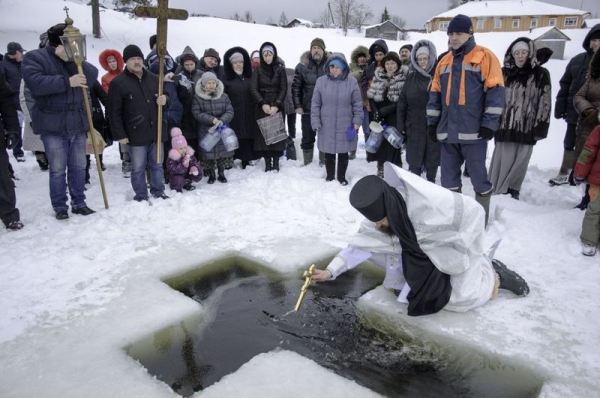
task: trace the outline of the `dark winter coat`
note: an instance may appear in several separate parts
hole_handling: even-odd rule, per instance
[[[578,120],[577,127],[576,154],[581,151],[586,140],[591,132],[598,123],[598,113],[600,110],[600,51],[594,55],[590,64],[589,77],[581,88],[574,97],[573,103],[576,110],[580,116]]]
[[[198,69],[201,73],[200,72],[200,76],[204,73],[209,71],[214,73],[217,77],[218,79],[222,81],[224,74],[224,69],[222,65],[220,65],[220,58],[218,61],[218,65],[214,68],[208,68],[205,63],[203,58],[201,58],[198,63]]]
[[[577,55],[570,60],[560,81],[560,88],[557,94],[556,99],[554,115],[556,119],[565,119],[566,123],[576,124],[578,119],[578,114],[573,105],[574,97],[584,84],[587,78],[589,64],[594,53],[590,47],[591,36],[596,32],[600,30],[600,23],[590,29],[582,44],[585,51]]]
[[[17,62],[16,60],[12,59],[6,54],[0,63],[0,68],[4,73],[6,81],[9,87],[13,93],[13,101],[17,110],[21,110],[20,105],[19,97],[20,87],[22,77],[21,72],[21,62]]]
[[[392,52],[387,54],[383,59],[382,63],[389,59],[396,59],[399,67],[397,71],[392,75],[388,74],[384,68],[377,68],[372,82],[367,92],[367,96],[370,101],[370,109],[374,116],[387,125],[397,127],[397,115],[396,117],[397,105],[401,91],[408,74],[408,67],[400,64],[399,58],[397,54]]]
[[[0,69],[0,138],[3,144],[1,150],[5,150],[4,144],[5,140],[5,132],[20,132],[20,127],[17,112],[13,102],[13,94],[11,89],[5,82],[5,78],[4,74]]]
[[[158,112],[158,106],[155,101],[158,93],[158,76],[144,69],[141,79],[126,69],[109,84],[109,97],[108,116],[114,140],[129,138],[129,145],[136,146],[143,146],[155,143],[157,138]],[[165,142],[170,136],[166,131],[166,121],[163,117],[161,141]]]
[[[362,79],[363,74],[368,64],[362,65],[358,65],[358,59],[360,54],[365,54],[368,60],[368,49],[364,46],[360,45],[354,49],[351,54],[349,67],[350,69],[350,75],[354,77],[358,82],[360,88],[360,83]],[[361,91],[361,96],[363,100],[363,104],[365,107],[369,100],[366,97],[366,92]]]
[[[192,113],[192,106],[195,86],[200,79],[203,72],[195,68],[191,73],[183,68],[183,57],[190,56],[198,66],[199,61],[193,50],[187,45],[179,57],[180,61],[180,72],[172,79],[179,84],[180,88],[178,88],[179,99],[183,107],[183,113],[181,121],[181,129],[185,138],[193,141],[197,139],[197,129],[196,120]],[[182,95],[181,88],[185,89],[187,95]]]
[[[600,157],[597,155],[600,147],[600,125],[595,127],[587,139],[575,166],[574,173],[574,178],[587,179],[588,183],[595,185],[600,185]],[[600,119],[598,121],[600,124]]]
[[[505,90],[505,103],[499,127],[495,134],[495,142],[510,142],[528,145],[533,145],[539,140],[546,138],[548,133],[551,114],[551,82],[549,72],[541,66],[537,58],[537,54],[534,42],[527,38],[522,37],[517,39],[508,47],[505,57],[503,71]],[[520,40],[529,44],[529,57],[524,66],[520,68],[516,66],[512,51],[514,44]]]
[[[76,64],[72,62],[66,63],[55,55],[55,48],[48,46],[43,48],[27,52],[24,56],[21,69],[25,82],[34,98],[35,102],[31,115],[34,132],[42,134],[68,135],[87,134],[90,128],[84,103],[84,91],[78,87],[74,88],[70,86],[69,78],[78,73]],[[98,79],[98,70],[87,62],[83,62],[83,70],[88,82],[92,82]]]
[[[313,130],[318,131],[318,137],[317,142],[319,151],[327,154],[346,153],[356,150],[358,141],[356,135],[352,141],[347,139],[348,128],[354,125],[361,125],[364,117],[360,92],[356,79],[349,75],[349,67],[342,53],[334,53],[329,56],[326,66],[327,75],[318,78],[313,94],[311,108],[311,123]],[[336,78],[331,75],[328,65],[333,60],[339,60],[346,66],[340,75]]]
[[[407,140],[406,159],[409,165],[420,165],[424,163],[421,154],[426,152],[419,149],[424,147],[428,144],[426,108],[429,97],[429,91],[431,84],[433,74],[437,60],[436,55],[436,49],[432,42],[426,40],[422,40],[415,43],[411,55],[411,59],[413,71],[409,73],[402,89],[397,105],[397,127],[399,131],[404,132],[407,136]],[[416,58],[416,51],[423,46],[429,48],[429,61],[427,67],[423,70],[418,64]],[[434,145],[435,143],[429,141],[429,145]]]
[[[301,57],[301,61],[296,67],[292,87],[293,101],[295,109],[302,108],[304,114],[310,114],[310,108],[315,85],[318,78],[326,74],[325,67],[324,67],[327,61],[327,53],[325,53],[320,63],[318,65],[312,58],[310,52],[305,52]]]
[[[224,93],[224,86],[222,82],[218,81],[215,93],[208,93],[199,81],[195,87],[195,94],[192,106],[192,112],[197,122],[197,128],[199,143],[204,137],[213,125],[213,119],[216,118],[220,120],[225,124],[229,125],[234,117],[234,110],[228,95]],[[227,152],[221,139],[209,153],[199,148],[199,158],[202,160],[213,160],[232,157],[234,152]]]
[[[99,62],[103,69],[107,71],[107,73],[103,75],[101,79],[102,87],[106,93],[109,89],[110,82],[123,71],[124,67],[124,62],[121,54],[117,50],[111,49],[106,49],[100,53],[99,58]],[[117,62],[117,69],[113,70],[109,67],[107,61],[107,57],[111,55],[115,57]]]
[[[295,113],[295,109],[293,100],[293,96],[292,89],[293,79],[295,75],[295,70],[291,68],[285,68],[286,73],[287,85],[287,92],[284,104],[284,111],[286,115],[293,114]]]
[[[239,139],[253,139],[256,134],[260,134],[255,118],[255,102],[251,92],[252,88],[252,70],[250,58],[246,50],[240,47],[235,47],[228,50],[224,56],[224,91],[230,98],[234,111],[234,115],[230,125]],[[229,58],[235,52],[242,54],[244,61],[244,68],[242,74],[238,75],[234,70]]]
[[[103,137],[106,143],[112,142],[112,134],[109,138],[107,134],[109,130],[105,128],[105,113],[102,106],[106,107],[108,102],[108,94],[104,90],[100,82],[97,80],[92,83],[90,88],[92,119],[94,127]]]
[[[262,111],[262,105],[276,106],[279,113],[284,111],[284,101],[287,94],[287,80],[285,68],[279,61],[276,48],[272,43],[266,42],[260,47],[261,61],[261,65],[253,71],[252,80],[252,96],[255,102],[255,118],[258,119],[269,116]],[[259,131],[255,137],[254,149],[258,151],[265,151],[269,150],[282,151],[286,149],[286,141],[284,140],[274,144],[266,145],[264,138]],[[272,63],[269,65],[265,63],[262,55],[264,46],[271,45],[275,52]]]
[[[361,81],[359,81],[363,98],[367,98],[366,94],[368,90],[375,75],[375,70],[379,67],[383,67],[383,65],[375,61],[375,46],[379,46],[383,49],[385,54],[389,51],[386,42],[382,39],[378,39],[371,45],[368,51],[369,55],[368,65],[365,69],[362,76]]]

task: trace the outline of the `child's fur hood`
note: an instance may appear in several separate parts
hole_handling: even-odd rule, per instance
[[[168,154],[169,158],[175,161],[179,161],[182,157],[181,153],[176,149],[171,149]],[[195,152],[193,148],[187,145],[186,150],[186,156],[190,157],[194,155]]]

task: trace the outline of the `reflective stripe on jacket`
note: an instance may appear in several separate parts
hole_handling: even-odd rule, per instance
[[[504,105],[504,81],[500,64],[496,56],[488,49],[476,44],[472,36],[460,49],[451,51],[441,59],[436,69],[432,83],[427,108],[428,125],[437,125],[437,136],[439,140],[451,143],[462,143],[477,142],[481,140],[478,136],[481,127],[485,127],[494,131],[498,129],[499,121]]]

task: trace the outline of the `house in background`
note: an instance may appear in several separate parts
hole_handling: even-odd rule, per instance
[[[591,16],[590,12],[554,5],[535,0],[501,0],[497,1],[470,1],[458,7],[440,14],[432,18],[425,23],[427,33],[439,30],[445,31],[451,19],[458,14],[464,14],[471,18],[475,32],[507,32],[524,31],[544,27],[555,27],[561,29],[578,29],[583,27],[585,19]]]
[[[401,28],[391,21],[388,20],[379,24],[365,27],[365,37],[372,38],[378,38],[392,40],[397,40],[398,36],[401,31]]]
[[[599,24],[600,24],[600,18],[595,18],[593,19],[589,18],[587,19],[586,19],[583,25],[583,28],[591,28],[596,25]]]
[[[291,28],[300,26],[303,27],[313,28],[314,26],[313,22],[306,20],[298,18],[293,18],[285,27]]]
[[[545,27],[543,28],[533,29],[528,33],[524,35],[534,41],[538,49],[543,48],[550,48],[553,52],[551,59],[564,59],[564,55],[566,42],[571,40],[565,33],[555,27]]]

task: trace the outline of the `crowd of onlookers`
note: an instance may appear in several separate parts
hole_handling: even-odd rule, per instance
[[[534,145],[548,135],[552,106],[550,72],[542,66],[553,55],[549,48],[536,48],[536,42],[522,36],[508,46],[502,64],[490,50],[475,43],[471,18],[458,14],[448,25],[448,47],[441,55],[429,39],[402,46],[398,52],[390,51],[385,40],[377,40],[368,48],[358,45],[347,60],[344,54],[327,50],[324,40],[315,37],[294,68],[286,67],[273,42],[265,42],[254,52],[234,45],[222,55],[210,47],[200,57],[188,46],[176,57],[157,47],[156,36],[150,38],[148,55],[135,45],[101,51],[98,62],[106,72],[101,76],[93,65],[85,61],[79,71],[61,41],[67,24],[57,24],[40,36],[39,48],[26,52],[18,42],[10,42],[0,64],[1,120],[7,139],[1,140],[0,157],[0,214],[6,227],[14,231],[23,227],[15,201],[12,173],[5,145],[18,161],[24,161],[24,150],[33,151],[41,170],[49,170],[50,200],[57,219],[68,219],[69,203],[73,214],[88,215],[95,212],[85,204],[85,186],[90,180],[90,150],[88,131],[93,127],[106,144],[118,146],[124,176],[130,178],[135,200],[166,199],[165,184],[177,192],[195,189],[195,184],[205,177],[208,183],[227,183],[226,171],[237,162],[243,170],[264,158],[265,172],[279,172],[281,156],[298,161],[295,144],[297,114],[301,125],[300,147],[303,165],[312,164],[315,145],[328,180],[347,185],[348,162],[355,158],[360,130],[364,138],[367,162],[376,162],[376,174],[383,178],[385,161],[401,167],[403,150],[409,170],[435,184],[439,167],[442,187],[461,193],[463,175],[470,178],[478,201],[488,216],[491,194],[508,194],[518,200]],[[587,183],[586,194],[577,208],[586,210],[581,238],[584,254],[593,255],[600,240],[600,199],[596,199],[600,178],[600,160],[596,162],[600,136],[598,113],[600,106],[600,40],[600,24],[590,30],[583,43],[585,51],[571,59],[561,79],[554,107],[554,117],[567,121],[563,160],[558,175],[550,180],[551,185]],[[493,138],[496,144],[488,171],[486,164],[487,144]],[[91,99],[92,127],[88,123],[84,95]]]

